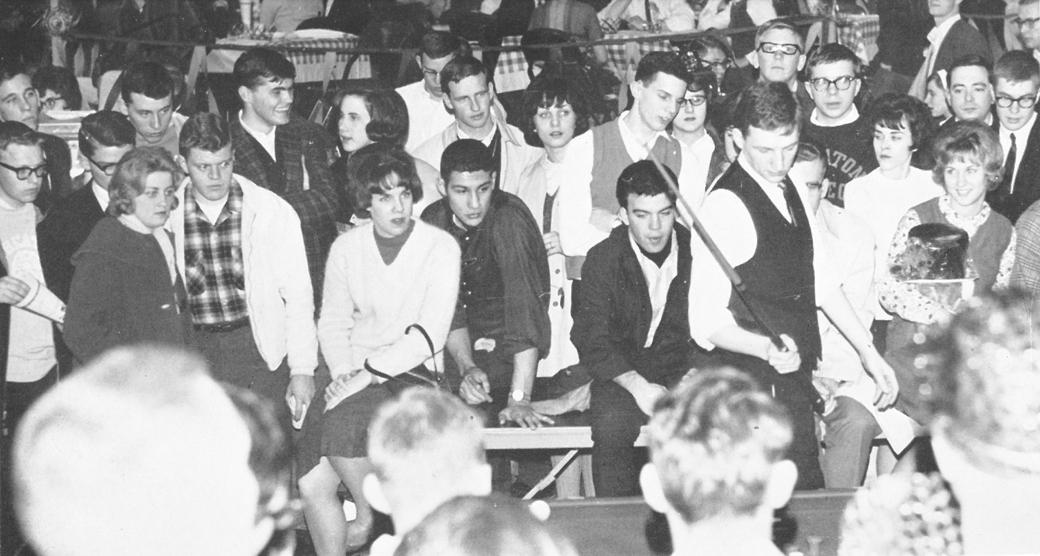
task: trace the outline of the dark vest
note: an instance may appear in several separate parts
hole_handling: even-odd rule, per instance
[[[618,119],[593,128],[594,165],[592,172],[591,191],[593,208],[600,208],[615,214],[620,208],[616,196],[617,180],[625,168],[634,162],[626,150],[620,133]],[[678,141],[659,138],[650,151],[661,163],[668,167],[678,176],[681,169],[681,154]]]
[[[791,336],[798,347],[802,363],[801,372],[810,372],[816,367],[821,351],[815,295],[814,252],[808,217],[800,201],[793,206],[796,226],[790,223],[776,208],[758,184],[738,163],[732,165],[719,181],[716,188],[733,192],[746,207],[753,221],[757,237],[757,248],[751,259],[735,268],[747,287],[746,297],[758,316],[776,332]],[[733,291],[728,306],[740,327],[760,333],[761,328]]]
[[[1000,259],[1009,246],[1013,229],[1009,220],[992,209],[990,215],[970,240],[968,253],[972,268],[978,273],[974,291],[976,295],[991,291],[999,271]],[[922,223],[942,223],[953,226],[940,211],[937,198],[918,205],[912,209],[918,214]]]

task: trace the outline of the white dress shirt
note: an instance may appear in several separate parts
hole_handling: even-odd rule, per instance
[[[405,148],[407,152],[411,153],[424,142],[439,133],[454,121],[454,117],[446,109],[441,98],[435,97],[426,90],[424,80],[403,86],[396,89],[406,103],[409,120],[409,133]]]
[[[715,349],[709,338],[721,329],[737,324],[728,306],[732,291],[731,284],[719,265],[703,243],[695,239],[692,243],[692,264],[689,300],[689,318],[692,338],[705,349]],[[757,248],[757,237],[755,225],[748,210],[741,200],[730,191],[716,189],[708,194],[700,212],[702,223],[731,266],[736,267],[752,259]],[[832,295],[840,292],[840,279],[835,272],[825,249],[813,249],[817,305],[823,303]],[[742,152],[737,161],[762,189],[775,207],[787,220],[791,221],[781,184],[770,183],[753,169]],[[814,218],[808,218],[814,245],[822,245]],[[809,207],[800,190],[798,191],[803,206]]]
[[[676,234],[673,229],[670,244],[670,251],[665,261],[660,267],[645,255],[636,243],[630,232],[628,236],[631,247],[634,251],[647,284],[652,310],[652,317],[644,348],[649,348],[653,343],[656,331],[662,319],[671,283],[677,275],[678,253],[678,246]]]

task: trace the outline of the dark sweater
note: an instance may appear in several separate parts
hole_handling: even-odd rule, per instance
[[[827,194],[827,199],[842,207],[844,187],[853,179],[866,175],[878,167],[873,147],[873,131],[866,118],[862,116],[852,123],[831,127],[822,127],[807,121],[803,129],[803,139],[811,141],[826,149],[829,170],[828,175],[832,180],[832,185]]]

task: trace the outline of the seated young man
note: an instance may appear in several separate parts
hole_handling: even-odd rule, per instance
[[[363,480],[366,498],[378,510],[391,516],[396,536],[383,535],[372,544],[371,555],[392,555],[400,539],[441,504],[458,496],[485,496],[491,493],[491,470],[485,459],[481,421],[473,411],[456,398],[433,389],[411,388],[403,392],[398,398],[383,405],[372,421],[368,438],[368,452],[374,471]]]
[[[126,105],[127,114],[136,130],[136,146],[161,146],[175,157],[179,155],[178,140],[181,128],[186,118],[175,112],[174,97],[174,84],[167,69],[157,62],[139,62],[129,67],[121,77],[121,97]]]
[[[732,368],[696,372],[658,401],[648,427],[650,462],[643,468],[640,478],[644,498],[650,507],[666,516],[673,543],[673,554],[709,556],[738,554],[746,556],[778,556],[783,554],[772,542],[773,511],[786,505],[791,496],[797,475],[796,466],[784,456],[792,439],[792,427],[784,409],[745,374]]]
[[[806,80],[805,87],[815,106],[805,124],[803,139],[825,147],[826,153],[825,162],[829,169],[828,175],[832,178],[829,192],[825,192],[827,199],[834,201],[838,206],[843,206],[844,187],[849,182],[874,170],[878,166],[873,147],[873,128],[867,118],[861,117],[855,102],[861,88],[860,62],[855,53],[843,45],[833,43],[822,46],[810,56],[806,65]]]
[[[535,411],[531,405],[537,362],[549,352],[551,331],[548,310],[550,283],[547,258],[541,232],[523,201],[494,187],[495,165],[488,148],[475,139],[461,139],[447,146],[440,161],[441,180],[439,184],[443,198],[426,208],[421,219],[449,232],[459,241],[462,251],[461,285],[455,319],[446,346],[461,376],[460,395],[469,404],[489,404],[498,411],[497,422],[509,421],[533,428],[552,420]]]
[[[620,215],[625,224],[614,228],[609,238],[590,249],[583,270],[583,284],[575,299],[576,314],[571,337],[579,353],[581,363],[593,376],[590,411],[593,441],[593,475],[597,496],[628,496],[638,494],[639,453],[633,445],[656,400],[691,368],[699,349],[690,341],[687,308],[690,271],[690,231],[676,225],[676,197],[651,161],[639,161],[626,168],[617,181],[616,200],[624,209]]]

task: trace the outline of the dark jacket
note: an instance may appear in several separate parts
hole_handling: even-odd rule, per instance
[[[158,343],[191,348],[195,347],[192,321],[183,284],[177,274],[176,283],[172,283],[165,258],[156,238],[129,229],[114,218],[106,217],[98,223],[86,241],[73,258],[75,269],[65,321],[65,340],[78,362],[85,363],[112,347],[142,343]]]
[[[60,199],[37,227],[39,250],[44,275],[48,288],[64,302],[68,302],[73,275],[72,257],[80,248],[89,236],[94,227],[105,215],[105,207],[100,206],[94,194],[92,186],[87,185]]]
[[[989,192],[986,199],[993,210],[1005,216],[1014,224],[1022,214],[1035,202],[1040,199],[1040,124],[1034,123],[1025,145],[1016,145],[1016,156],[1020,163],[1014,185],[1013,193],[1003,184],[995,190]],[[1014,170],[1008,167],[1005,172],[1010,173]]]
[[[942,70],[948,71],[957,60],[967,55],[979,55],[991,63],[993,62],[993,57],[988,44],[979,30],[967,20],[962,18],[953,25],[941,44],[935,59],[933,67],[933,73]]]
[[[330,162],[335,158],[335,146],[325,130],[317,125],[294,116],[290,122],[277,127],[275,134],[276,163],[265,150],[242,126],[238,118],[233,118],[230,127],[234,149],[236,173],[277,194],[290,204],[300,218],[316,302],[322,291],[325,263],[332,243],[336,237],[335,217],[340,203],[330,171]],[[305,166],[308,179],[308,189],[303,188]]]
[[[703,353],[690,338],[688,315],[688,299],[691,265],[690,232],[678,224],[674,228],[677,244],[670,247],[678,250],[678,272],[669,289],[665,309],[651,346],[644,348],[652,318],[652,306],[647,283],[629,239],[628,226],[619,226],[612,231],[610,236],[589,250],[583,270],[581,286],[577,293],[571,339],[578,351],[581,363],[598,380],[610,380],[633,369],[652,382],[665,383],[677,373],[685,373]]]

